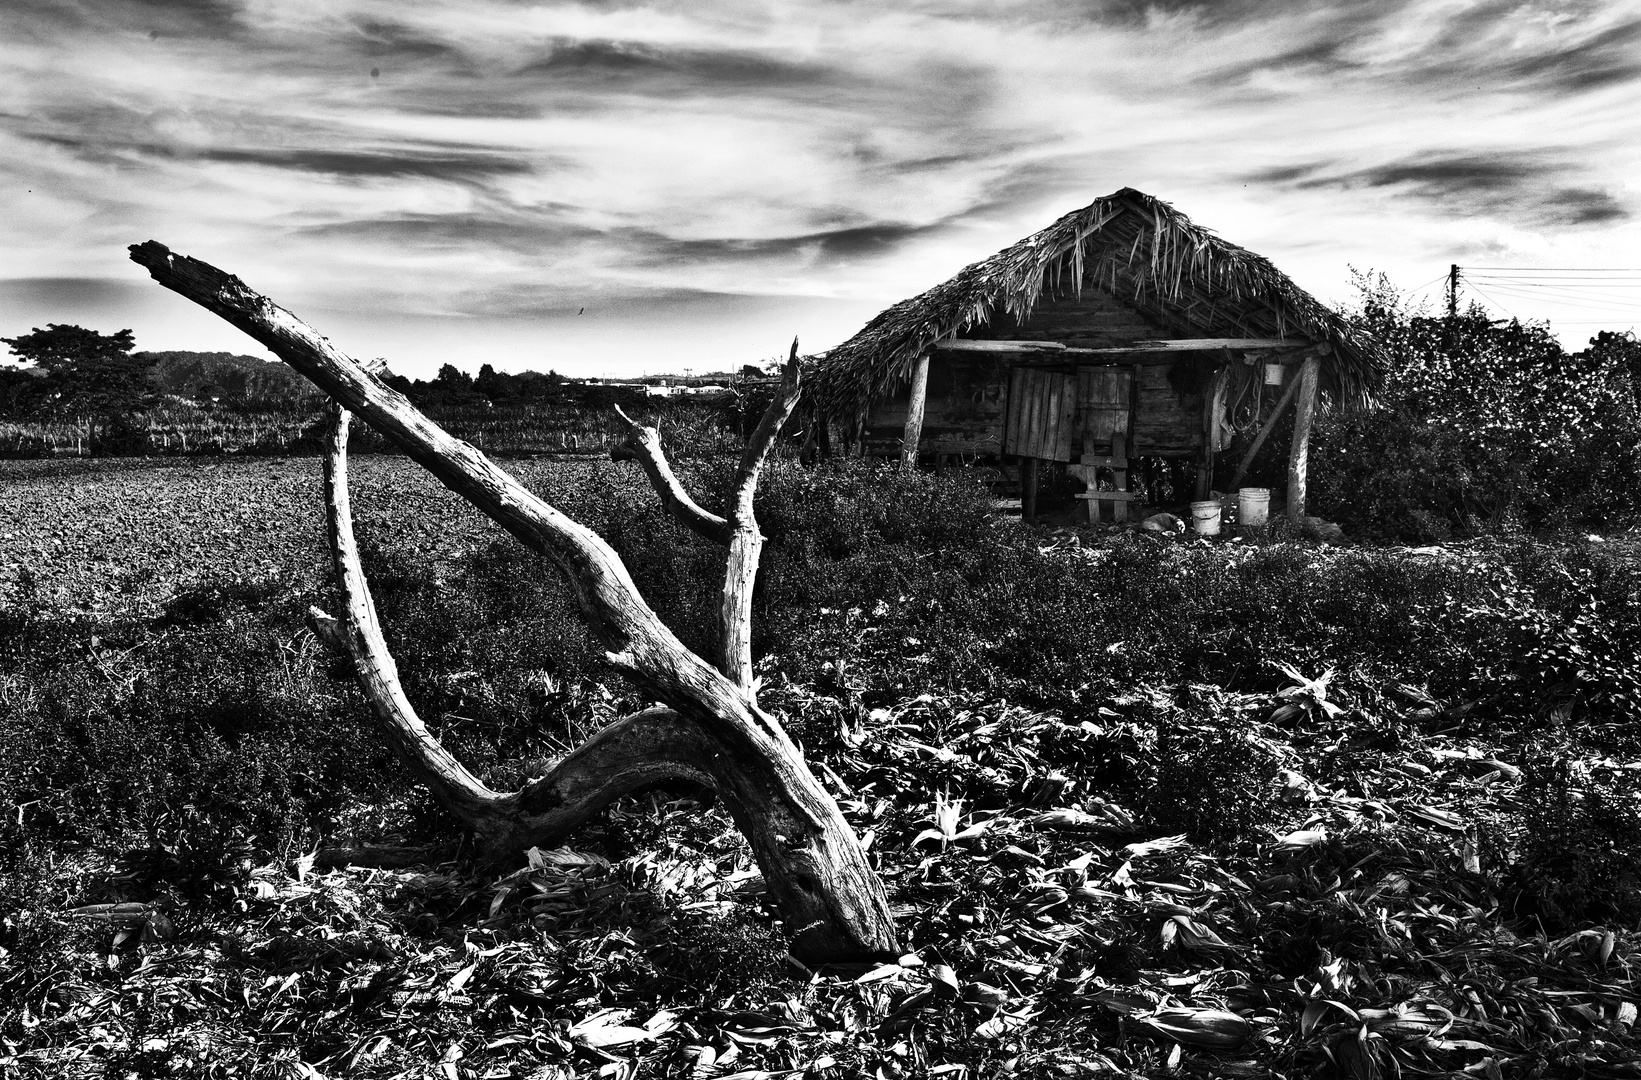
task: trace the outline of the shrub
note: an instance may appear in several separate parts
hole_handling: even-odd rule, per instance
[[[1589,924],[1632,925],[1641,917],[1641,781],[1634,772],[1582,757],[1570,743],[1542,745],[1529,761],[1516,822],[1519,832],[1518,856],[1511,873],[1517,913],[1535,915],[1546,930],[1558,935]]]
[[[1318,512],[1364,534],[1420,540],[1524,526],[1533,529],[1627,523],[1641,511],[1641,419],[1635,373],[1641,366],[1641,346],[1632,335],[1601,334],[1579,353],[1566,354],[1546,325],[1494,321],[1477,305],[1452,319],[1436,319],[1408,308],[1382,275],[1376,280],[1358,277],[1362,303],[1352,317],[1368,335],[1383,343],[1388,366],[1381,401],[1370,414],[1324,416],[1318,425],[1313,450],[1313,504]]]
[[[1147,793],[1147,814],[1154,825],[1164,833],[1185,833],[1206,845],[1223,848],[1260,841],[1260,828],[1272,824],[1276,815],[1276,781],[1282,759],[1272,744],[1237,725],[1229,716],[1209,721],[1164,723],[1158,730],[1155,778]]]

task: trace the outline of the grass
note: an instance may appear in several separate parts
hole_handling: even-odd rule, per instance
[[[25,523],[0,541],[7,590],[0,636],[0,773],[9,779],[0,845],[0,1065],[16,1076],[854,1076],[1335,1075],[1633,1076],[1641,884],[1641,785],[1632,719],[1641,612],[1636,565],[1600,545],[1481,541],[1428,551],[1160,540],[1091,530],[1047,532],[1000,521],[962,478],[775,467],[759,506],[769,544],[756,602],[763,700],[804,744],[883,873],[910,955],[897,966],[803,972],[788,960],[744,843],[711,799],[688,789],[641,792],[572,840],[498,877],[461,861],[404,870],[322,869],[302,858],[322,842],[447,840],[451,826],[378,746],[349,678],[300,626],[307,602],[327,603],[314,462],[10,464],[4,482]],[[497,783],[510,782],[639,699],[601,669],[552,574],[395,458],[358,460],[355,498],[383,618],[412,699],[448,746]],[[719,554],[665,521],[632,464],[520,462],[524,480],[609,536],[668,622],[695,645],[709,640]],[[121,550],[139,551],[137,585],[113,570]],[[726,467],[696,463],[689,480],[709,488]]]

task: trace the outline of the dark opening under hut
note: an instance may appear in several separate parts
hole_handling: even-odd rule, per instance
[[[815,406],[832,431],[856,452],[918,460],[994,461],[1018,468],[1029,515],[1041,463],[1057,463],[1088,487],[1081,496],[1095,521],[1105,505],[1121,521],[1129,503],[1145,504],[1148,494],[1132,466],[1141,458],[1185,465],[1197,499],[1206,498],[1218,470],[1227,490],[1234,489],[1290,405],[1295,410],[1287,471],[1287,513],[1303,516],[1309,432],[1317,408],[1365,405],[1380,383],[1376,346],[1260,256],[1221,239],[1155,197],[1126,188],[1092,203],[934,287],[887,309],[817,363],[810,380]]]

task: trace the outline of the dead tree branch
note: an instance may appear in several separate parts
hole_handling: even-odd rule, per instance
[[[729,524],[723,517],[713,514],[699,506],[688,493],[673,471],[663,449],[658,428],[644,425],[632,419],[617,405],[614,409],[627,426],[627,437],[621,448],[637,458],[669,514],[678,522],[704,538],[718,544],[728,545],[730,538]]]
[[[776,393],[744,449],[729,502],[730,541],[720,613],[720,670],[748,692],[753,684],[751,628],[752,596],[764,538],[755,521],[753,506],[759,476],[786,422],[798,402],[801,393],[798,341],[795,337]]]
[[[522,792],[502,795],[477,782],[421,728],[403,695],[376,625],[355,548],[335,542],[347,500],[328,496],[335,557],[351,561],[338,575],[358,574],[344,617],[344,635],[367,697],[401,756],[495,851],[515,850],[532,837],[574,825],[622,791],[668,774],[710,778],[748,840],[793,936],[793,951],[811,963],[895,953],[897,945],[884,891],[852,830],[780,725],[757,706],[747,678],[732,678],[686,649],[645,603],[617,554],[598,535],[540,499],[471,446],[449,435],[378,378],[290,313],[228,274],[151,242],[131,247],[132,257],[161,284],[214,312],[256,339],[532,549],[547,556],[569,581],[590,631],[606,650],[606,658],[665,706],[619,720]],[[747,593],[760,540],[750,514],[752,487],[780,425],[757,435],[742,462],[731,525],[756,537]],[[783,396],[795,396],[795,350]],[[340,463],[346,439],[337,439],[330,450]],[[327,474],[345,482],[345,468]]]

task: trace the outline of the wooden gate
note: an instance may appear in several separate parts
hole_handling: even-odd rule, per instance
[[[1072,378],[1069,374],[1020,367],[1013,369],[1007,406],[1004,446],[1004,453],[1027,458],[1070,462],[1076,401]]]

